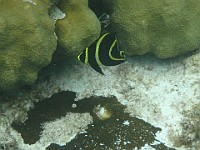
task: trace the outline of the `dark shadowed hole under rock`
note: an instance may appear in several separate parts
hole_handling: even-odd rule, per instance
[[[41,131],[42,131],[41,124],[47,121],[52,121],[65,115],[69,112],[76,113],[84,113],[89,112],[93,118],[93,123],[89,124],[86,132],[77,134],[75,138],[64,146],[60,146],[55,143],[53,143],[45,149],[49,150],[104,150],[113,149],[118,150],[140,148],[146,144],[150,145],[156,149],[161,150],[159,149],[165,150],[169,149],[173,150],[173,148],[168,148],[162,143],[156,140],[155,137],[156,132],[161,131],[161,129],[153,126],[146,122],[141,119],[134,117],[130,117],[129,114],[124,112],[125,106],[118,102],[116,98],[114,97],[107,98],[103,97],[94,97],[83,99],[78,101],[74,101],[75,92],[64,91],[59,93],[55,94],[50,98],[46,99],[35,104],[35,107],[28,112],[28,118],[25,122],[21,123],[14,122],[12,125],[22,136],[25,143],[29,144],[33,144],[39,140]],[[106,106],[112,111],[112,115],[109,119],[105,120],[99,120],[94,114],[93,110],[97,105]],[[76,104],[77,108],[71,108],[72,104]],[[152,145],[153,141],[157,141],[158,145]]]

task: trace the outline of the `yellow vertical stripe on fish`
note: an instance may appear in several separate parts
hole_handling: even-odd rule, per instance
[[[89,52],[89,49],[87,48],[86,47],[85,58],[85,64],[88,64],[89,57],[89,53],[88,55]]]
[[[115,45],[117,41],[116,39],[112,44],[109,50],[109,55],[110,59],[115,60],[124,60],[124,58],[117,58],[113,57],[111,53],[112,53],[113,48]]]
[[[103,65],[100,60],[99,57],[99,52],[100,44],[105,37],[105,36],[109,34],[110,33],[107,33],[102,36],[101,37],[98,41],[96,45],[96,49],[95,56],[96,61],[99,66],[102,65]]]

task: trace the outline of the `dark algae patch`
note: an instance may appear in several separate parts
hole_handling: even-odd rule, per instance
[[[21,123],[15,122],[12,124],[12,127],[18,131],[22,136],[24,140],[24,143],[29,144],[33,144],[37,142],[40,138],[40,134],[42,130],[42,128],[41,124],[48,121],[52,121],[60,117],[65,116],[68,111],[70,111],[71,107],[71,105],[69,105],[73,103],[75,97],[75,93],[73,92],[61,92],[57,94],[55,94],[51,97],[42,101],[40,101],[34,105],[34,109],[32,109],[29,111],[28,112],[28,118],[25,122]]]
[[[93,118],[93,123],[89,124],[87,129],[83,132],[80,133],[70,142],[63,146],[53,143],[46,148],[48,150],[110,150],[108,149],[120,150],[124,149],[127,150],[136,148],[140,149],[142,147],[146,144],[150,145],[156,149],[169,150],[173,150],[172,148],[168,148],[162,143],[155,139],[155,133],[162,130],[146,122],[141,119],[134,117],[130,117],[129,114],[124,112],[125,106],[118,102],[116,98],[114,97],[107,98],[103,97],[94,97],[83,99],[78,101],[74,101],[75,93],[67,91],[69,92],[62,92],[55,94],[50,98],[42,101],[35,104],[35,108],[28,112],[28,118],[25,122],[21,123],[13,123],[13,127],[19,132],[21,133],[25,143],[32,144],[39,140],[39,136],[41,131],[42,131],[41,124],[47,121],[51,121],[65,115],[69,112],[76,113],[82,113],[89,112]],[[106,112],[105,115],[108,114],[106,118],[102,119],[101,115],[104,116],[104,112]],[[72,104],[76,104],[76,108],[71,108]],[[155,140],[158,145],[152,145]]]
[[[53,143],[46,149],[49,150],[129,150],[133,149],[137,147],[139,149],[146,144],[151,145],[155,140],[160,144],[151,146],[156,149],[161,150],[174,150],[171,148],[167,148],[164,144],[160,142],[155,139],[155,133],[162,130],[159,128],[155,127],[148,123],[142,120],[135,117],[130,117],[129,114],[124,112],[125,106],[118,102],[115,97],[108,98],[98,97],[93,97],[91,98],[84,99],[78,102],[76,110],[79,112],[90,112],[94,119],[92,123],[88,125],[88,129],[83,133],[78,134],[72,141],[68,143],[64,146],[60,146],[57,144]],[[101,120],[96,116],[94,112],[94,108],[98,106],[99,104],[103,107],[109,107],[109,111],[112,111],[112,115],[109,119]]]

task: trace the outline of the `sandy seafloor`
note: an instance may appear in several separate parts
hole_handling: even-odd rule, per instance
[[[194,139],[194,133],[191,133],[192,129],[187,131],[182,128],[184,123],[191,125],[195,121],[186,117],[185,112],[192,112],[193,106],[194,106],[200,103],[200,52],[199,50],[190,55],[183,56],[168,60],[161,60],[149,55],[143,56],[128,57],[128,62],[114,67],[101,67],[106,75],[107,76],[103,76],[93,70],[87,65],[80,63],[60,66],[56,63],[54,67],[55,71],[50,72],[50,78],[46,81],[41,82],[37,85],[42,91],[44,98],[49,97],[53,94],[62,90],[67,91],[67,90],[76,92],[77,94],[76,100],[92,96],[102,96],[107,97],[112,96],[116,96],[119,102],[127,106],[126,110],[131,116],[135,116],[142,119],[155,126],[162,128],[161,132],[157,133],[156,138],[170,147],[173,147],[182,150],[191,149],[196,150],[200,142],[199,139]],[[78,114],[68,113],[65,117],[59,118],[53,122],[49,122],[44,125],[44,130],[39,141],[32,145],[24,144],[22,137],[18,132],[10,127],[11,122],[14,120],[23,120],[26,116],[26,111],[33,106],[33,102],[40,100],[32,96],[30,99],[15,101],[9,104],[2,104],[0,110],[4,110],[0,121],[0,145],[5,148],[10,147],[7,149],[34,150],[44,150],[50,143],[55,143],[62,145],[74,138],[76,134],[84,130],[92,120],[91,116],[87,113]],[[192,146],[187,148],[184,145],[177,147],[174,144],[177,139],[183,137],[191,141]],[[149,150],[154,148],[146,146],[143,149]]]

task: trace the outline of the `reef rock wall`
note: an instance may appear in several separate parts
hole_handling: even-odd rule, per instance
[[[101,29],[100,23],[98,19],[94,13],[88,6],[88,0],[64,0],[59,3],[58,6],[61,10],[63,12],[66,14],[66,17],[56,22],[56,33],[58,37],[58,43],[66,52],[69,55],[75,56],[75,58],[87,47],[90,45],[99,37]]]
[[[54,3],[49,0],[45,0],[41,1],[37,0],[17,0],[9,1],[1,0],[0,3],[0,59],[0,91],[9,91],[18,89],[25,85],[32,85],[37,80],[39,71],[50,63],[57,46],[62,47],[69,57],[76,56],[99,37],[100,31],[100,23],[98,19],[88,6],[88,1],[86,0],[77,1],[73,0],[59,1],[60,3],[54,1]],[[58,6],[62,10],[66,17],[57,19],[57,22],[49,16],[51,10]],[[57,38],[58,40],[58,46],[57,43]]]
[[[147,53],[151,53],[155,54],[158,58],[167,58],[176,56],[198,48],[200,43],[200,4],[198,0],[187,1],[177,0],[176,1],[172,0],[154,0],[150,1],[142,0],[128,0],[124,1],[120,0],[106,0],[102,1],[104,9],[111,15],[111,31],[116,33],[120,43],[121,48],[125,51],[127,55],[135,55],[133,54],[141,55]]]
[[[34,4],[27,2],[23,2],[22,0],[18,0],[8,1],[2,0],[0,3],[0,49],[0,91],[5,90],[9,90],[18,88],[24,85],[28,85],[32,84],[36,81],[38,72],[40,69],[48,65],[51,61],[52,55],[56,49],[56,37],[54,34],[54,23],[48,15],[48,9],[50,6],[45,3],[38,1]]]

